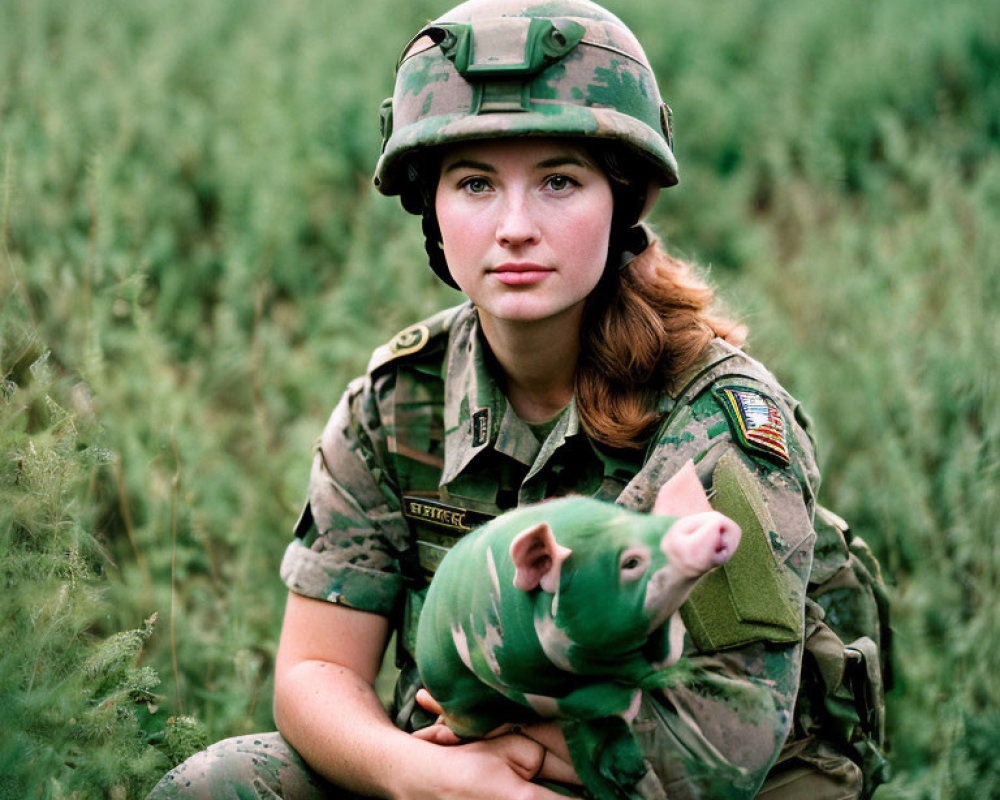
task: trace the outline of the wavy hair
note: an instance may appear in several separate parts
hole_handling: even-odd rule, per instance
[[[724,316],[713,306],[714,292],[689,263],[669,255],[655,240],[621,269],[610,273],[589,299],[581,332],[581,351],[575,379],[575,394],[581,421],[588,434],[602,444],[615,448],[641,448],[660,415],[657,408],[662,393],[670,389],[677,378],[700,359],[706,347],[716,336],[738,346],[746,340],[746,327]]]

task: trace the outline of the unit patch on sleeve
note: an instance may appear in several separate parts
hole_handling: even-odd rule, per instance
[[[741,445],[752,452],[760,453],[783,465],[789,465],[790,459],[782,415],[774,400],[751,389],[741,388],[713,388],[713,394],[720,401],[736,437]]]
[[[409,327],[397,334],[391,341],[389,347],[392,356],[401,356],[416,352],[423,348],[430,338],[430,332],[427,326],[423,324],[418,324]]]

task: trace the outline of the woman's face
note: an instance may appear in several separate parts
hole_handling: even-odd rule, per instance
[[[607,178],[584,148],[572,142],[555,139],[520,139],[461,144],[448,148],[442,161],[435,206],[447,263],[454,280],[484,314],[508,322],[533,322],[568,314],[578,320],[584,301],[600,279],[607,259],[613,195]]]

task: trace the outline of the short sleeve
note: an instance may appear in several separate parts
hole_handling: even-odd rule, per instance
[[[408,545],[408,534],[387,457],[386,436],[376,392],[369,378],[362,378],[352,383],[330,416],[314,453],[306,506],[295,531],[295,539],[288,545],[281,566],[281,577],[292,592],[384,615],[391,613],[403,589],[401,558]]]

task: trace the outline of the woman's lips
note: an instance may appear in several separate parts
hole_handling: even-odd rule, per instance
[[[499,281],[507,285],[527,285],[540,282],[549,274],[554,271],[554,269],[533,263],[505,263],[491,269],[490,273]]]

